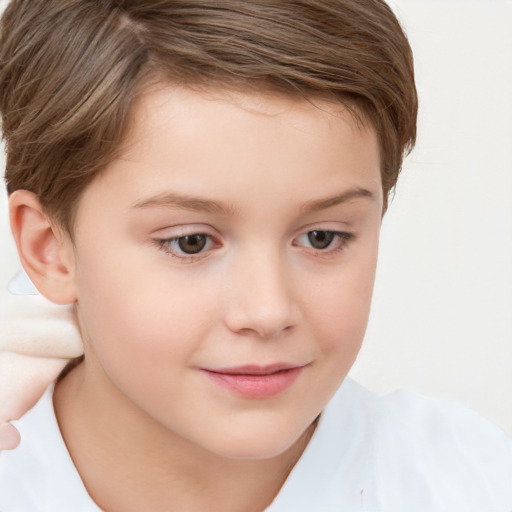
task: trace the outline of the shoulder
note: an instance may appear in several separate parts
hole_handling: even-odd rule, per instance
[[[410,390],[400,390],[382,395],[370,394],[372,406],[367,418],[369,423],[378,434],[381,443],[391,445],[398,450],[402,447],[414,447],[419,452],[426,451],[431,459],[437,458],[446,462],[456,454],[458,463],[465,459],[466,463],[479,461],[483,469],[499,468],[512,474],[512,439],[500,428],[485,417],[466,406],[451,400],[428,397]]]
[[[431,503],[431,510],[479,510],[512,511],[512,440],[504,431],[484,417],[464,405],[449,400],[427,397],[411,390],[401,390],[381,395],[370,392],[353,381],[348,381],[346,392],[364,406],[361,420],[366,426],[367,434],[366,441],[375,470],[375,478],[383,483],[382,488],[403,494],[406,488],[409,493],[413,488],[416,495],[423,495],[425,500]],[[467,503],[467,508],[462,507],[462,503]]]
[[[78,512],[98,512],[99,510],[90,499],[72,462],[60,433],[53,407],[53,384],[45,393],[36,405],[17,422],[13,422],[21,435],[21,443],[15,450],[0,452],[0,511],[5,512],[66,512],[70,510]]]
[[[459,404],[444,400],[429,398],[413,391],[396,391],[382,396],[369,391],[348,377],[323,412],[315,434],[269,511],[274,512],[288,511],[301,512],[316,510],[327,512],[342,510],[376,510],[383,512],[512,512],[512,440],[499,428],[478,414]]]

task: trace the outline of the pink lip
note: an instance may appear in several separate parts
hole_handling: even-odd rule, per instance
[[[248,398],[268,398],[276,396],[283,392],[293,384],[306,365],[299,366],[281,363],[266,366],[250,365],[237,367],[214,369],[201,369],[214,383],[235,393]]]

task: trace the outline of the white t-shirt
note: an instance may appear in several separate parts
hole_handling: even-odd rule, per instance
[[[267,512],[512,512],[512,440],[502,430],[463,406],[442,400],[426,398],[414,392],[400,391],[381,396],[374,394],[347,378],[322,414],[315,433],[305,451]],[[17,450],[0,454],[0,512],[96,512],[100,511],[89,496],[71,460],[59,431],[52,404],[51,387],[35,407],[17,423],[23,441]]]

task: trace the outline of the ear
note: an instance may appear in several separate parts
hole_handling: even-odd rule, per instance
[[[9,196],[9,205],[11,229],[14,237],[21,262],[27,274],[40,293],[52,302],[62,305],[77,302],[74,281],[74,254],[72,241],[67,233],[48,218],[36,196],[31,192],[24,190],[16,190]]]

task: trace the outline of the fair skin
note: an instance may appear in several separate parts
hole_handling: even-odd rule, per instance
[[[314,431],[314,422],[345,377],[360,348],[368,317],[377,256],[382,206],[378,145],[374,130],[357,123],[340,105],[281,96],[220,92],[197,92],[164,86],[146,93],[138,103],[126,152],[88,186],[78,205],[73,240],[50,224],[31,195],[21,190],[11,196],[13,227],[29,276],[52,301],[75,304],[85,348],[85,360],[56,386],[54,404],[64,440],[89,493],[102,509],[116,511],[165,510],[259,512],[271,503]],[[40,235],[26,235],[35,224]]]

